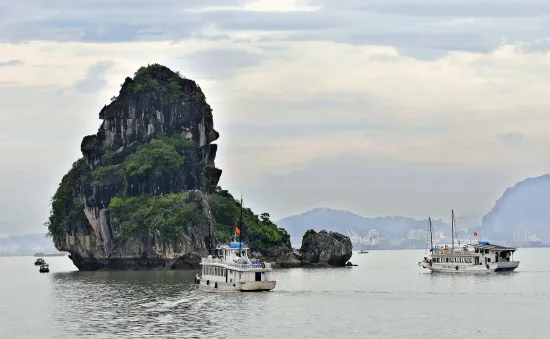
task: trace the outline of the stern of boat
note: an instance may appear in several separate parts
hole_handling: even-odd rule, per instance
[[[244,292],[265,291],[270,291],[274,289],[276,285],[276,281],[249,281],[245,282],[241,282],[239,288],[240,291]]]
[[[518,261],[509,261],[507,262],[498,262],[495,269],[496,272],[509,272],[514,270],[518,267],[520,262]]]

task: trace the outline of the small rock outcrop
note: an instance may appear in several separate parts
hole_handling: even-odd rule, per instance
[[[327,266],[344,267],[351,257],[352,255],[352,244],[350,238],[340,233],[334,232],[328,232],[324,230],[317,232],[310,229],[305,233],[302,241],[302,245],[300,249],[301,257],[301,262],[303,266]]]

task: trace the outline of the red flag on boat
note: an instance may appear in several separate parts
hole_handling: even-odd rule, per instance
[[[238,226],[236,226],[236,230],[235,231],[237,232],[235,233],[240,235],[240,230]]]
[[[474,232],[474,236],[478,236],[478,233],[476,232]]]

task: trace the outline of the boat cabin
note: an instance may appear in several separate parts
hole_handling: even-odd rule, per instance
[[[437,247],[432,250],[432,255],[431,262],[436,263],[457,263],[477,265],[487,265],[492,263],[505,262],[513,262],[513,254],[517,249],[515,248],[492,244],[488,242],[481,241],[477,243],[464,245],[462,248],[455,248],[453,253],[451,248],[447,246],[441,247]]]

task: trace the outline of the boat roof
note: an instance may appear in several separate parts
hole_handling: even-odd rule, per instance
[[[225,244],[219,245],[215,248],[217,249],[221,249],[240,250],[244,250],[249,249],[244,243],[240,242],[232,242],[229,244]]]
[[[505,246],[496,244],[491,244],[487,242],[480,242],[476,244],[468,244],[471,246],[475,248],[481,249],[496,250],[509,250],[513,251],[518,249],[514,247]]]

